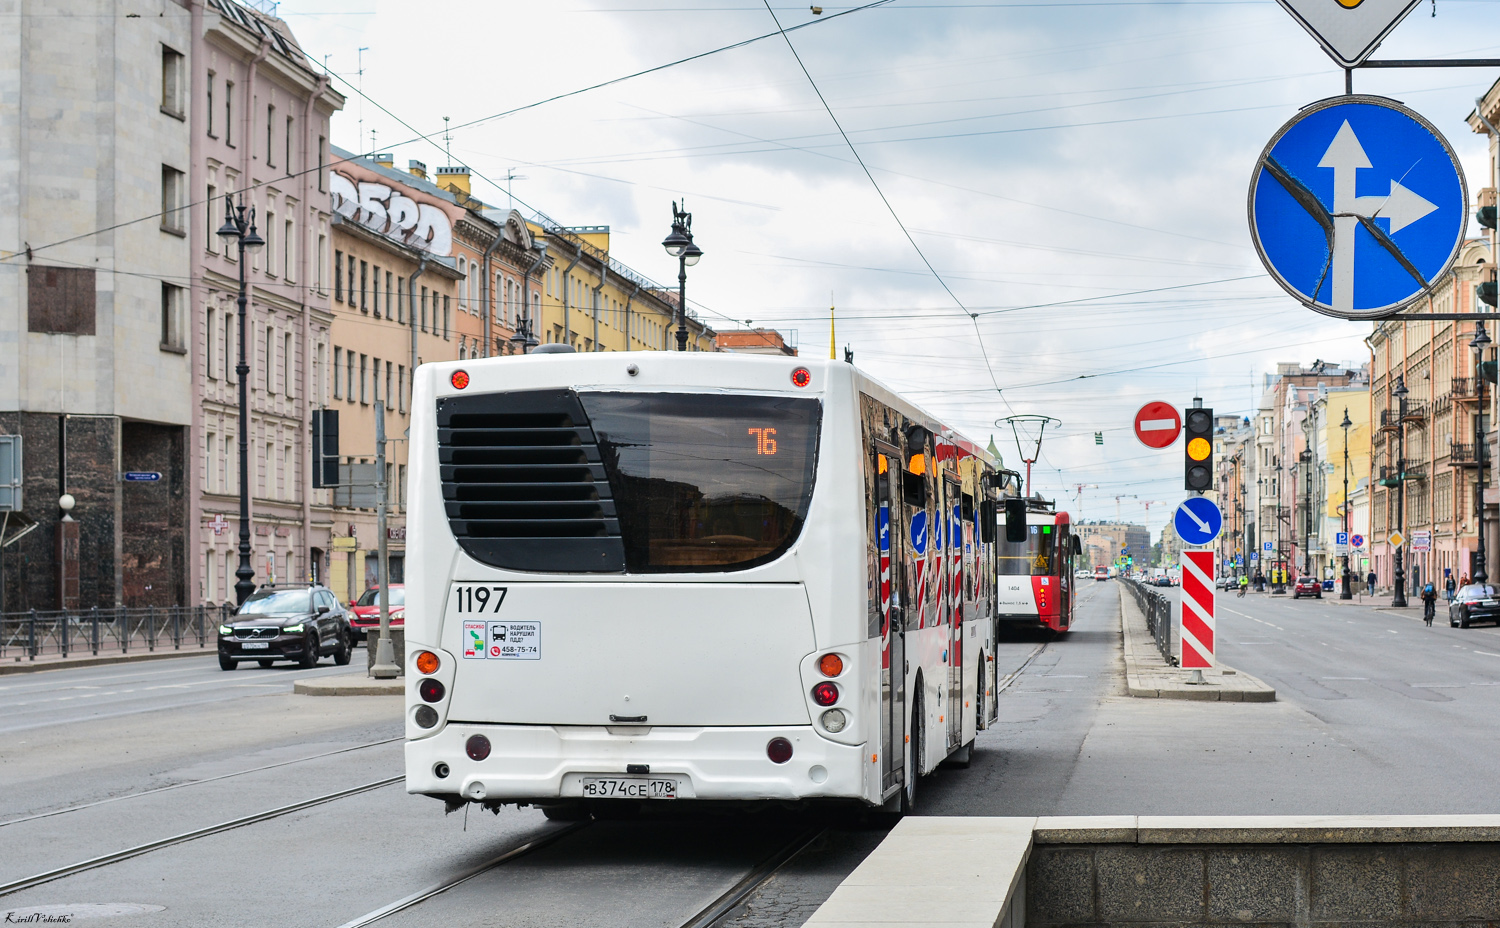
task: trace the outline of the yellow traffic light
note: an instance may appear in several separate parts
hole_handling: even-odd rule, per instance
[[[1187,448],[1187,453],[1190,458],[1195,461],[1202,461],[1208,458],[1212,451],[1211,443],[1205,439],[1200,437],[1195,437],[1189,441]]]

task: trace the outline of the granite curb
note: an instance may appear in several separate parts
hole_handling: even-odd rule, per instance
[[[1146,625],[1145,618],[1128,590],[1122,588],[1120,592],[1121,626],[1127,690],[1131,697],[1242,702],[1270,702],[1275,700],[1275,690],[1257,678],[1224,665],[1203,672],[1205,683],[1193,684],[1188,682],[1191,671],[1171,666],[1162,658]]]
[[[217,645],[210,647],[165,651],[151,651],[82,657],[78,658],[45,657],[37,661],[18,660],[8,663],[0,663],[0,676],[36,672],[170,659],[176,658],[215,655],[217,651]]]
[[[353,673],[342,675],[295,681],[293,693],[312,696],[400,696],[404,694],[404,676],[393,679],[372,679],[365,673]]]

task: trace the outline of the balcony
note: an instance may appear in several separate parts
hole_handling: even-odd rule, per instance
[[[1471,402],[1477,400],[1478,396],[1479,383],[1477,377],[1453,377],[1451,395],[1455,401]]]
[[[1420,463],[1408,462],[1404,473],[1398,478],[1395,467],[1383,465],[1379,467],[1379,475],[1378,484],[1387,487],[1395,487],[1400,485],[1403,480],[1426,480],[1426,463]]]
[[[1402,421],[1419,426],[1425,426],[1428,415],[1428,404],[1424,402],[1408,402],[1404,417],[1401,416],[1398,410],[1390,409],[1381,410],[1379,420],[1381,429],[1395,430]]]
[[[1471,443],[1450,442],[1450,466],[1466,468],[1478,468],[1478,463],[1475,446]]]

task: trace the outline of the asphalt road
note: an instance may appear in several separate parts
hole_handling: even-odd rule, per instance
[[[1001,696],[1001,723],[980,736],[970,769],[941,769],[920,784],[920,815],[1495,812],[1484,776],[1495,749],[1494,701],[1500,694],[1500,630],[1425,628],[1417,614],[1268,597],[1220,598],[1222,659],[1278,687],[1277,703],[1249,704],[1130,699],[1121,688],[1117,584],[1085,585],[1074,631],[1058,639],[1024,634],[996,649],[1003,674],[1032,659]],[[7,679],[6,739],[0,743],[0,882],[161,837],[400,774],[399,697],[309,698],[286,693],[301,670],[219,672],[210,659],[187,658],[136,667],[99,667]],[[100,904],[146,906],[136,914],[94,922],[147,927],[290,924],[337,925],[558,828],[532,809],[444,814],[441,806],[394,784],[1,897],[0,912]],[[600,822],[389,920],[384,924],[674,926],[742,877],[751,865],[807,827],[810,817],[775,812],[758,816],[691,815],[679,819]],[[884,835],[878,824],[844,818],[722,923],[740,928],[799,925]],[[103,804],[47,815],[101,797]]]

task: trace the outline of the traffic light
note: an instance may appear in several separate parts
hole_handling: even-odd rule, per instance
[[[332,409],[313,409],[312,414],[312,445],[313,451],[312,484],[313,488],[335,488],[339,486],[339,411]]]
[[[1201,408],[1184,409],[1185,486],[1186,490],[1202,492],[1213,489],[1213,437],[1212,433],[1213,413],[1211,409]]]

